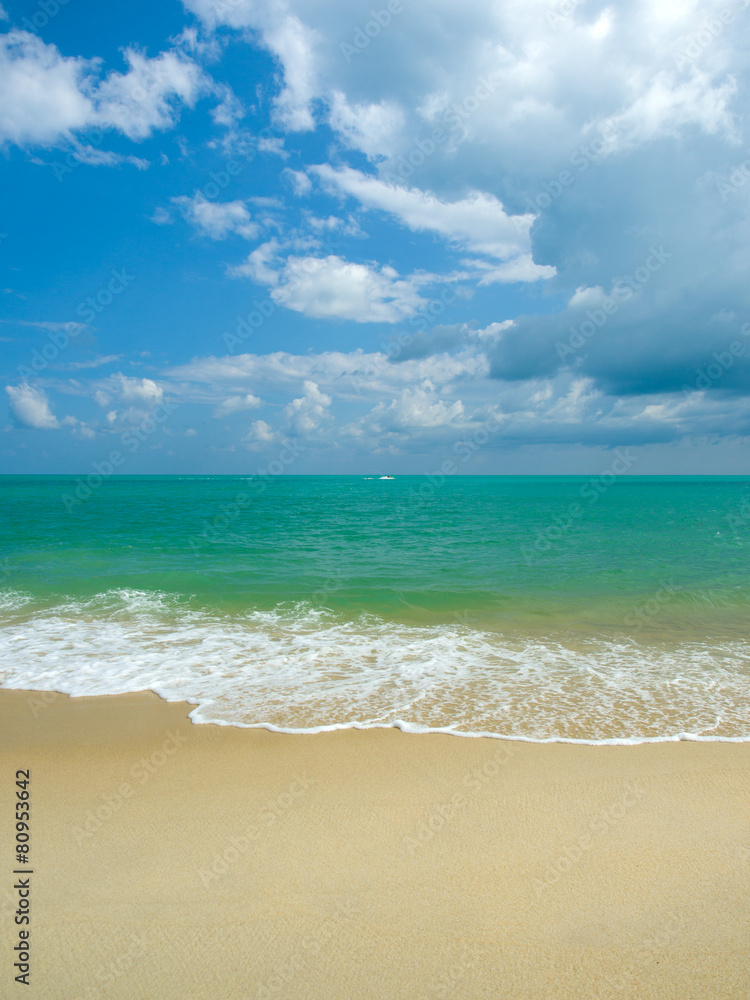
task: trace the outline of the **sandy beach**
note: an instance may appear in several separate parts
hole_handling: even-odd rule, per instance
[[[624,747],[534,744],[373,729],[298,736],[189,723],[187,703],[166,703],[152,693],[74,699],[50,693],[2,690],[0,694],[0,744],[6,813],[0,823],[5,884],[0,888],[2,940],[16,942],[11,840],[13,774],[18,768],[31,770],[31,988],[24,995],[65,1000],[100,998],[207,1000],[211,998],[627,998],[746,998],[750,990],[747,943],[750,932],[750,744],[684,742]],[[0,995],[16,995],[8,943]]]

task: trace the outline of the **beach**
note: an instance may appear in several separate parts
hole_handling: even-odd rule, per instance
[[[0,695],[0,754],[8,788],[8,808],[1,824],[3,858],[10,858],[12,776],[18,768],[31,770],[31,996],[66,998],[176,998],[527,997],[745,998],[750,988],[746,951],[750,921],[747,885],[750,869],[749,744],[681,741],[624,746],[538,743],[403,732],[390,727],[296,735],[189,722],[186,702],[167,703],[151,692],[80,698],[36,691],[1,690]],[[7,864],[0,911],[5,941],[13,935],[13,885]]]

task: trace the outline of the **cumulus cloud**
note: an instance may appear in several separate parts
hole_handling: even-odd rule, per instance
[[[128,67],[125,73],[112,72],[101,80],[101,60],[62,55],[55,45],[45,43],[33,33],[14,30],[0,36],[0,144],[12,143],[21,146],[52,146],[67,142],[83,157],[106,164],[120,161],[118,156],[77,143],[76,134],[90,127],[111,128],[134,140],[139,141],[174,124],[183,106],[192,107],[206,85],[204,73],[193,60],[176,51],[166,51],[151,59],[134,49],[126,49],[124,54]]]
[[[276,259],[278,244],[273,240],[252,252],[245,263],[232,269],[231,274],[247,277],[272,288],[271,297],[277,304],[310,317],[349,320],[360,323],[377,322],[396,323],[414,314],[428,302],[418,293],[418,282],[413,278],[403,278],[393,267],[349,262],[336,255],[322,257],[289,255],[281,264]]]
[[[284,416],[288,430],[293,434],[305,437],[319,430],[324,423],[330,419],[329,409],[332,403],[332,398],[321,391],[316,383],[310,380],[305,380],[303,384],[304,395],[291,401],[284,409]]]
[[[252,187],[238,187],[225,204],[176,191],[172,204],[200,234],[214,240],[274,233],[241,262],[226,260],[229,274],[262,284],[276,304],[310,319],[401,324],[424,312],[429,286],[450,279],[472,286],[448,324],[392,341],[393,353],[373,349],[199,358],[155,380],[101,381],[94,391],[115,425],[149,411],[170,385],[220,417],[236,413],[246,449],[270,448],[293,432],[332,442],[342,427],[363,448],[419,449],[424,441],[449,442],[492,412],[501,426],[491,448],[551,442],[599,447],[619,443],[673,442],[695,435],[744,435],[750,426],[750,343],[742,327],[750,312],[747,277],[750,195],[744,151],[748,23],[738,5],[717,29],[726,10],[704,0],[652,4],[648,0],[564,5],[535,0],[522,4],[406,4],[385,31],[362,32],[371,15],[339,0],[183,0],[201,22],[153,59],[130,48],[120,73],[91,60],[65,54],[28,33],[8,31],[0,41],[0,142],[42,146],[65,142],[91,163],[119,162],[114,153],[75,145],[83,128],[105,122],[135,142],[169,126],[204,93],[213,95],[212,121],[226,135],[208,148],[240,148],[244,117],[270,121],[276,132],[251,146],[289,157],[283,185],[301,199],[284,208],[251,201]],[[233,45],[262,46],[275,61],[275,75],[243,103],[226,85],[211,83],[201,66],[219,57],[230,38]],[[18,406],[51,429],[56,405],[29,388]],[[261,394],[276,415],[245,427]],[[366,44],[348,55],[358,30]]]
[[[88,93],[88,82],[95,69],[92,61],[76,57],[63,57],[54,45],[47,45],[35,35],[21,31],[12,31],[0,36],[0,143],[50,145],[93,123],[97,116],[95,105]]]
[[[121,373],[111,376],[108,382],[114,392],[122,401],[143,403],[153,408],[162,402],[164,394],[163,389],[155,382],[148,378],[139,378],[126,376]]]
[[[481,329],[466,329],[450,344],[459,353],[431,353],[396,361],[380,351],[368,354],[360,351],[297,355],[285,353],[198,359],[170,371],[167,375],[183,384],[194,382],[214,386],[219,393],[223,384],[263,387],[268,393],[282,398],[302,384],[305,392],[283,408],[280,428],[263,421],[256,421],[243,439],[244,446],[259,451],[291,434],[333,441],[338,434],[365,451],[391,446],[409,453],[425,446],[449,445],[490,421],[493,428],[492,449],[551,443],[596,447],[629,444],[670,443],[694,436],[720,433],[722,427],[737,435],[750,434],[750,400],[710,395],[695,385],[699,373],[694,372],[692,384],[666,391],[657,388],[623,396],[607,390],[598,378],[562,366],[548,375],[531,375],[521,380],[490,379],[490,360],[506,337],[514,333],[516,325],[503,322]]]
[[[381,160],[385,158],[383,150],[395,146],[395,138],[403,132],[406,117],[402,108],[393,101],[383,100],[376,103],[349,103],[345,94],[335,89],[331,97],[328,122],[349,147],[362,151],[370,160]]]
[[[29,428],[45,430],[58,429],[61,425],[51,410],[49,401],[45,392],[41,389],[34,388],[25,383],[18,386],[6,386],[6,392],[9,398],[9,406],[12,414],[21,425]]]
[[[294,193],[297,197],[304,197],[312,190],[312,183],[309,177],[304,171],[294,170],[290,168],[284,168],[282,175],[289,181],[292,186]]]
[[[280,435],[265,421],[261,420],[257,420],[252,423],[248,432],[241,440],[242,445],[250,451],[260,451],[266,449],[280,439]]]
[[[464,405],[460,399],[450,402],[439,398],[431,386],[404,389],[398,398],[391,400],[388,404],[380,402],[365,420],[372,432],[378,434],[391,431],[409,431],[420,428],[439,428],[459,424],[464,416]]]
[[[137,50],[128,48],[124,54],[128,67],[126,73],[110,73],[96,90],[99,122],[109,123],[131,139],[142,140],[154,132],[170,128],[175,122],[182,106],[192,107],[206,84],[202,71],[194,61],[177,52],[169,51],[150,59]]]
[[[235,413],[257,408],[262,405],[262,400],[258,397],[252,394],[230,396],[222,402],[214,411],[214,417],[221,418],[228,416]]]
[[[349,352],[326,352],[297,355],[286,352],[274,352],[266,355],[248,354],[235,356],[201,358],[168,370],[167,377],[183,382],[216,386],[219,393],[224,385],[256,387],[265,386],[269,391],[288,396],[289,390],[308,381],[315,384],[328,395],[351,400],[393,395],[410,386],[428,382],[440,387],[462,382],[486,379],[489,372],[488,360],[482,349],[464,349],[454,355],[442,352],[395,362],[388,353],[357,350]]]
[[[151,417],[154,412],[164,401],[164,388],[151,379],[126,376],[120,372],[96,384],[92,397],[97,404],[104,409],[114,405],[106,414],[106,426],[113,431],[124,429],[143,422]]]
[[[179,207],[184,217],[201,234],[215,240],[221,240],[233,232],[247,239],[254,239],[259,231],[259,226],[253,222],[245,203],[241,200],[223,203],[210,201],[198,191],[193,197],[181,196],[174,197],[170,200]]]
[[[283,72],[283,85],[275,99],[276,118],[280,125],[292,131],[305,131],[311,129],[314,123],[311,105],[319,90],[317,63],[315,51],[319,43],[319,33],[300,19],[283,0],[271,3],[255,0],[235,0],[230,4],[217,0],[183,0],[185,7],[197,15],[210,29],[222,24],[238,29],[252,29],[257,32],[262,44],[277,60]]]
[[[689,80],[679,81],[672,72],[661,71],[638,95],[626,109],[604,118],[598,124],[601,132],[608,137],[604,147],[604,153],[612,154],[664,137],[677,137],[691,124],[710,135],[721,132],[730,140],[737,141],[738,137],[730,106],[731,100],[737,92],[736,83],[732,78],[712,87],[708,75],[697,70]]]

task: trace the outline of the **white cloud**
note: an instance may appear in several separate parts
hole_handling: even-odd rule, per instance
[[[516,282],[529,283],[552,278],[558,273],[554,265],[539,265],[534,262],[530,253],[526,253],[499,265],[490,264],[486,261],[476,260],[463,262],[479,270],[481,275],[478,282],[479,286],[497,283],[512,283]]]
[[[396,144],[396,138],[402,133],[405,123],[405,115],[403,109],[392,101],[384,100],[377,103],[362,103],[350,105],[344,93],[336,89],[332,94],[329,116],[329,123],[342,137],[350,147],[360,150],[371,160],[385,158],[383,150],[393,148]]]
[[[122,355],[107,355],[84,361],[60,363],[55,366],[58,370],[67,371],[78,371],[95,368],[116,362],[122,360]]]
[[[130,377],[118,373],[109,378],[108,383],[121,400],[127,402],[138,402],[143,403],[153,408],[160,404],[163,400],[163,389],[151,379]]]
[[[69,141],[78,150],[81,158],[104,164],[118,162],[123,158],[76,143],[74,133],[90,127],[112,128],[137,141],[174,125],[183,104],[192,107],[206,85],[205,76],[196,63],[176,51],[166,51],[151,60],[134,49],[125,49],[126,73],[111,72],[104,80],[99,80],[101,60],[62,56],[57,47],[26,31],[12,31],[0,36],[0,143],[49,146]]]
[[[417,292],[417,282],[413,279],[400,277],[393,267],[351,263],[333,254],[324,258],[289,256],[277,270],[270,267],[276,247],[272,244],[266,244],[248,256],[247,263],[231,270],[234,275],[250,277],[255,281],[272,287],[271,297],[277,304],[315,318],[347,319],[362,323],[369,322],[395,323],[415,314],[427,302]]]
[[[47,430],[60,428],[61,424],[52,412],[46,393],[41,389],[34,388],[25,383],[18,386],[6,386],[6,392],[9,397],[10,410],[19,423],[29,428]]]
[[[16,325],[36,328],[54,332],[62,331],[73,337],[90,328],[88,324],[75,321],[65,321],[61,322],[45,321],[0,320],[0,322],[7,323],[11,322]]]
[[[509,216],[500,201],[492,195],[477,191],[458,201],[446,202],[434,195],[415,188],[407,188],[385,183],[377,178],[346,167],[337,170],[325,164],[313,168],[326,184],[358,199],[365,207],[387,212],[395,216],[413,231],[434,232],[465,247],[503,260],[529,251],[529,231],[535,217],[531,214]]]
[[[181,104],[192,107],[206,85],[202,72],[196,63],[173,51],[164,52],[151,60],[135,49],[127,48],[124,54],[129,68],[125,74],[112,73],[99,85],[97,99],[100,121],[110,122],[132,140],[142,140],[154,131],[167,129],[175,123]]]
[[[672,72],[662,71],[645,87],[641,87],[629,107],[596,122],[596,127],[608,137],[603,154],[618,152],[664,137],[677,138],[688,125],[696,125],[708,134],[722,133],[731,140],[738,141],[732,114],[728,106],[737,89],[735,81],[731,79],[713,87],[707,74],[697,71],[687,80],[678,82]]]
[[[332,398],[321,391],[316,383],[310,380],[305,380],[303,384],[304,396],[295,399],[284,408],[284,416],[288,430],[295,435],[305,437],[319,430],[324,423],[330,419],[329,409],[332,403]]]
[[[252,451],[258,451],[267,447],[280,439],[280,435],[272,429],[268,423],[262,420],[257,420],[251,424],[249,432],[240,440],[244,447]]]
[[[12,31],[0,37],[0,142],[12,142],[19,145],[34,144],[49,145],[94,122],[97,116],[95,106],[89,95],[88,83],[94,70],[93,61],[75,57],[62,57],[54,45],[47,45],[35,35],[21,31]]]
[[[620,5],[551,4],[546,0],[531,0],[523,4],[488,4],[483,0],[466,0],[459,9],[444,3],[408,4],[380,32],[362,33],[369,16],[341,0],[313,4],[306,0],[183,0],[184,6],[199,16],[209,30],[223,24],[242,32],[251,28],[277,59],[283,73],[277,103],[283,128],[311,128],[314,114],[327,121],[346,145],[360,150],[386,170],[395,168],[426,136],[424,124],[442,126],[444,134],[430,166],[457,189],[465,189],[468,175],[515,168],[537,177],[541,158],[551,163],[564,158],[590,135],[592,124],[621,117],[627,144],[647,142],[659,134],[674,136],[693,123],[712,134],[730,131],[731,68],[744,69],[742,57],[733,51],[738,34],[739,8],[725,7],[735,21],[697,44],[697,55],[683,59],[681,83],[675,74],[679,54],[707,23],[718,24],[716,5],[696,0],[654,4],[648,0],[632,0]],[[352,49],[356,31],[365,44]],[[347,45],[356,55],[345,57],[340,45]]]
[[[292,185],[295,195],[299,197],[304,197],[312,190],[312,183],[306,172],[294,170],[290,168],[284,168],[282,175],[289,180]]]
[[[183,0],[184,6],[201,18],[208,27],[225,24],[238,29],[250,28],[257,32],[263,45],[272,53],[282,67],[284,85],[274,101],[276,117],[280,125],[291,131],[303,131],[311,129],[314,124],[311,106],[320,89],[315,51],[319,43],[319,35],[290,10],[285,0],[274,0],[273,4],[260,0],[232,0],[231,4],[220,0]]]
[[[139,424],[150,417],[156,409],[164,400],[164,389],[151,379],[131,377],[118,373],[96,384],[92,397],[97,404],[103,408],[108,407],[114,399],[117,406],[106,414],[107,422],[111,430],[118,430]]]
[[[244,117],[245,113],[242,103],[229,86],[223,85],[216,85],[216,92],[222,96],[219,104],[211,110],[211,117],[215,123],[228,129],[232,128]]]
[[[0,4],[0,20],[4,20],[5,21],[9,20],[9,17],[2,4]]]
[[[221,418],[235,413],[257,408],[262,405],[262,400],[258,397],[252,394],[230,396],[225,400],[214,410],[214,417]]]
[[[155,225],[168,225],[172,224],[172,218],[168,211],[162,207],[158,205],[150,219]]]
[[[481,350],[473,348],[454,355],[443,353],[394,363],[385,352],[366,353],[360,350],[348,352],[326,352],[297,355],[286,352],[275,352],[264,355],[249,354],[216,358],[202,358],[169,370],[167,374],[181,382],[254,387],[264,386],[269,392],[285,395],[293,388],[306,381],[313,382],[329,395],[353,400],[387,395],[389,399],[405,388],[428,381],[433,385],[443,387],[459,382],[485,380],[489,371],[488,360]],[[505,328],[506,323],[496,325]]]
[[[318,90],[314,57],[315,33],[303,24],[296,16],[288,15],[263,32],[264,41],[283,66],[285,86],[275,100],[276,116],[280,123],[291,131],[306,131],[314,127],[311,104]]]
[[[399,397],[386,404],[381,402],[364,421],[371,425],[372,432],[379,434],[384,432],[443,427],[455,424],[461,424],[464,416],[464,406],[461,400],[456,400],[451,403],[439,398],[432,387],[405,388]]]
[[[274,286],[279,280],[278,266],[278,259],[279,243],[275,240],[270,240],[252,251],[244,263],[230,269],[229,273],[236,277],[247,277],[259,284]]]
[[[180,208],[186,220],[198,230],[201,235],[207,236],[214,240],[221,240],[233,232],[247,239],[253,239],[258,235],[259,226],[251,220],[250,213],[242,200],[223,203],[209,201],[199,191],[192,198],[185,196],[174,197],[170,200]]]
[[[585,286],[579,286],[569,300],[568,307],[594,307],[599,305],[607,298],[606,294],[601,286],[595,286],[591,287]]]

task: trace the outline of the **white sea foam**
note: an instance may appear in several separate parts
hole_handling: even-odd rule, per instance
[[[67,600],[52,607],[36,606],[28,595],[5,594],[0,609],[0,677],[5,688],[56,690],[73,695],[111,694],[152,688],[164,698],[194,702],[193,721],[267,728],[287,732],[308,732],[350,727],[398,727],[411,732],[439,731],[466,736],[487,735],[536,741],[629,742],[670,739],[750,740],[750,643],[687,643],[671,647],[596,639],[552,642],[539,636],[503,635],[459,625],[408,625],[364,615],[352,621],[301,604],[231,616],[199,609],[170,595],[118,589],[87,600]]]

